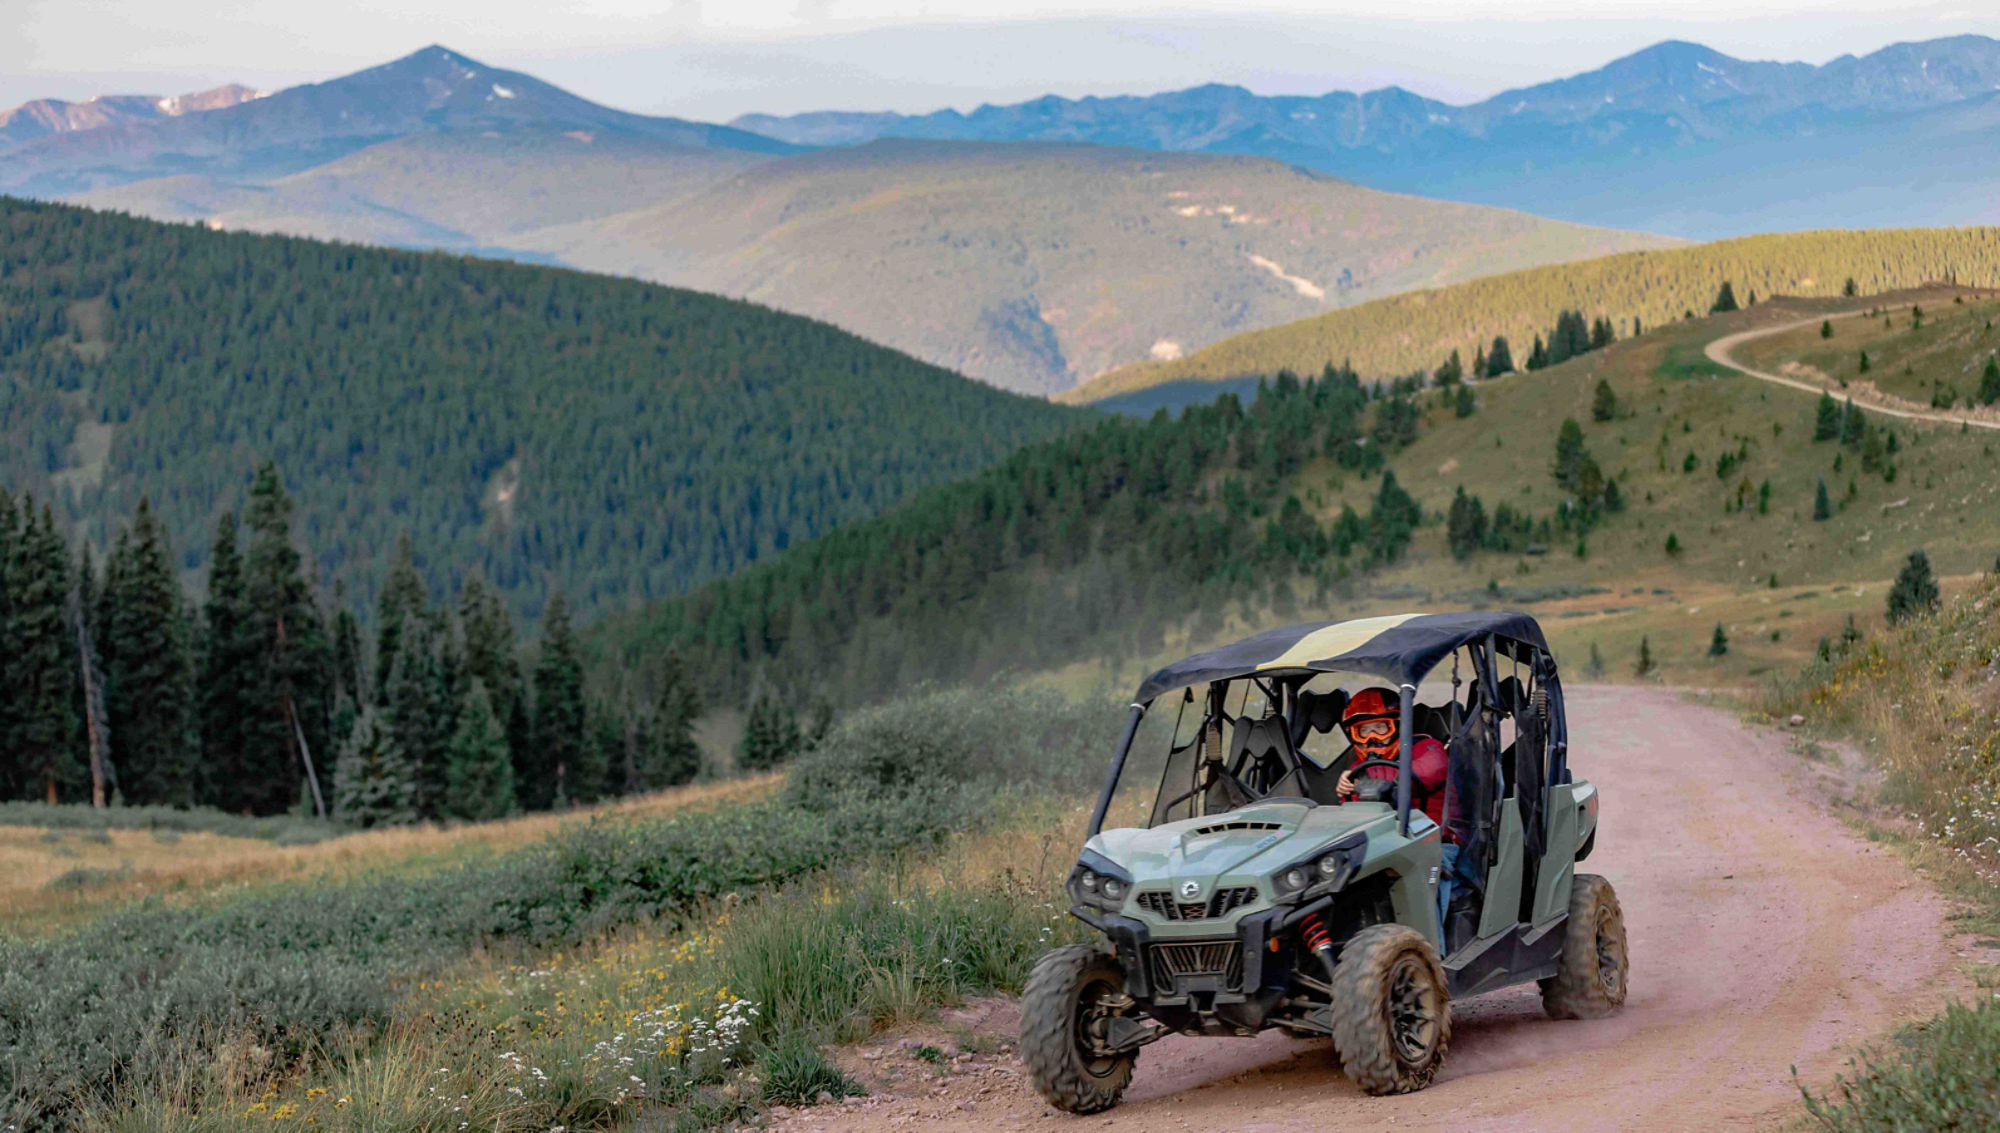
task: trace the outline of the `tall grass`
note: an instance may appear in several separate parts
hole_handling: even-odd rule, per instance
[[[982,988],[1014,986],[1059,912],[1047,900],[1073,846],[1047,831],[1075,820],[1076,804],[1036,803],[1050,788],[1094,775],[1116,715],[1048,694],[933,692],[848,720],[795,777],[820,784],[805,806],[755,802],[669,818],[601,821],[564,830],[538,845],[421,874],[367,875],[311,888],[266,891],[206,908],[137,905],[55,938],[0,943],[0,1098],[23,1127],[209,1128],[268,1118],[286,1106],[328,1128],[420,1127],[457,1115],[483,1129],[607,1125],[651,1102],[727,1117],[747,1103],[722,1062],[786,1061],[788,1051]],[[987,848],[982,885],[942,881],[937,848],[956,835]],[[852,769],[868,760],[902,772],[868,781]],[[582,950],[604,961],[588,971],[562,961]],[[739,1013],[726,1042],[716,1036],[731,1011]],[[999,828],[1013,858],[995,856]]]
[[[1948,857],[1961,888],[1981,904],[1988,923],[2000,916],[2000,578],[1989,576],[1939,610],[1811,666],[1800,681],[1771,689],[1769,710],[1805,714],[1813,728],[1854,737],[1866,746],[1883,773],[1881,799],[1898,813],[1926,853]],[[1804,1092],[1809,1115],[1820,1127],[1838,1131],[2000,1129],[2000,1006],[1987,998],[1970,1007],[1957,1005],[1905,1034],[1895,1046],[1863,1052],[1852,1070],[1825,1093]]]

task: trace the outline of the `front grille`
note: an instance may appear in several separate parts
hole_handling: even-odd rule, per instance
[[[1162,990],[1175,988],[1181,979],[1192,977],[1220,978],[1224,987],[1234,989],[1240,984],[1242,971],[1241,945],[1239,940],[1187,943],[1158,943],[1150,947],[1153,975],[1156,986]]]
[[[1236,909],[1254,903],[1258,898],[1258,891],[1253,885],[1220,889],[1206,902],[1177,902],[1169,892],[1158,890],[1139,893],[1136,899],[1139,907],[1166,919],[1182,921],[1208,919],[1223,916]]]

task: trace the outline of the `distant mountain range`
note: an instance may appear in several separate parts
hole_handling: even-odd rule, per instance
[[[431,47],[390,63],[322,83],[302,85],[251,100],[178,115],[115,115],[94,127],[50,132],[0,150],[0,190],[26,195],[60,196],[161,176],[197,174],[254,177],[284,176],[388,140],[424,133],[454,132],[496,136],[581,134],[648,141],[682,148],[716,148],[763,154],[795,152],[799,147],[733,128],[622,112],[595,104],[525,74],[489,67],[440,47]]]
[[[1090,145],[887,140],[815,151],[739,129],[626,114],[437,47],[384,66],[234,106],[157,121],[122,121],[35,139],[0,151],[0,188],[166,219],[379,244],[440,248],[611,272],[741,297],[825,320],[1007,389],[1050,394],[1130,361],[1174,357],[1224,337],[1380,296],[1535,265],[1673,243],[1660,237],[1579,227],[1513,212],[1382,193],[1264,158],[1155,152]]]
[[[109,95],[74,103],[56,98],[37,100],[0,112],[0,153],[47,136],[86,130],[132,121],[151,122],[186,114],[224,108],[264,97],[264,93],[235,83],[205,91],[169,97],[153,95]]]
[[[1329,172],[1372,187],[1510,207],[1581,222],[1709,238],[1764,230],[1907,223],[1970,223],[2000,219],[1999,175],[1991,161],[2000,133],[2000,43],[1978,35],[1891,46],[1863,57],[1844,56],[1821,66],[1743,61],[1693,43],[1667,41],[1585,74],[1504,93],[1470,106],[1454,106],[1398,88],[1310,97],[1268,97],[1217,85],[1142,97],[1057,99],[920,115],[830,112],[738,118],[738,127],[802,145],[852,144],[880,137],[1091,142],[1178,152],[1254,154]]]

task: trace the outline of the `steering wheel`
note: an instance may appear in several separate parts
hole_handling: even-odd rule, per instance
[[[1347,768],[1347,773],[1354,777],[1355,795],[1353,801],[1385,802],[1392,796],[1397,784],[1395,780],[1359,776],[1358,772],[1377,766],[1393,768],[1400,768],[1399,760],[1371,758],[1358,761]]]

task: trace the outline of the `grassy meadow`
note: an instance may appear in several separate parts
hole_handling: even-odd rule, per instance
[[[1477,412],[1459,419],[1438,392],[1419,394],[1424,416],[1416,440],[1391,460],[1399,481],[1429,517],[1401,561],[1357,578],[1324,606],[1237,606],[1203,625],[1192,618],[1166,633],[1163,647],[1140,656],[1081,659],[1042,678],[1072,689],[1131,685],[1160,662],[1282,621],[1350,617],[1412,609],[1520,608],[1540,618],[1570,679],[1659,682],[1700,687],[1742,686],[1797,671],[1815,657],[1821,637],[1839,640],[1850,617],[1864,634],[1881,626],[1887,587],[1911,549],[1925,548],[1949,593],[1969,587],[2000,556],[2000,434],[1871,415],[1870,420],[1895,437],[1894,473],[1865,471],[1857,450],[1814,438],[1816,396],[1726,371],[1706,361],[1702,348],[1719,336],[1867,304],[1950,312],[1912,334],[1906,316],[1874,346],[1894,358],[1894,348],[1964,333],[2000,311],[2000,302],[1951,287],[1857,300],[1781,298],[1735,313],[1673,323],[1545,370],[1476,383]],[[1460,487],[1481,497],[1489,516],[1502,501],[1539,517],[1552,513],[1566,496],[1550,472],[1559,425],[1565,417],[1580,421],[1587,450],[1618,483],[1627,505],[1582,538],[1555,539],[1536,553],[1477,552],[1463,561],[1450,554],[1444,517]],[[1364,514],[1380,483],[1320,460],[1287,487],[1326,525],[1347,505]],[[1796,345],[1790,335],[1752,343],[1738,356],[1777,369]],[[1613,420],[1592,419],[1598,382],[1608,383],[1618,403]],[[1828,487],[1831,517],[1813,519],[1816,487]],[[1709,654],[1718,622],[1729,640],[1726,654]],[[1636,672],[1642,639],[1653,659],[1651,672]],[[1590,667],[1594,645],[1604,668]]]
[[[1404,293],[1279,326],[1236,335],[1178,359],[1120,367],[1063,394],[1061,400],[1117,407],[1117,400],[1157,386],[1183,382],[1188,402],[1208,399],[1195,393],[1199,383],[1250,380],[1287,368],[1306,375],[1346,359],[1368,375],[1430,370],[1455,349],[1467,360],[1497,335],[1509,338],[1516,364],[1525,364],[1535,335],[1547,336],[1560,310],[1572,309],[1612,319],[1621,335],[1630,334],[1633,319],[1650,329],[1708,312],[1722,281],[1732,281],[1739,300],[1780,295],[1838,299],[1850,277],[1864,296],[1917,287],[1948,278],[1969,284],[2000,282],[2000,228],[1965,228],[1803,232],[1752,236],[1677,249],[1635,252],[1496,275],[1436,289]]]
[[[974,992],[1016,987],[1047,940],[1072,931],[1051,901],[1068,866],[1102,749],[1118,726],[1114,709],[1028,690],[924,692],[848,718],[778,785],[769,777],[672,792],[593,813],[441,830],[349,835],[298,848],[258,842],[223,852],[190,848],[181,869],[223,883],[177,888],[164,868],[145,894],[106,895],[96,909],[25,907],[7,923],[66,918],[65,930],[0,938],[0,1114],[24,1128],[210,1129],[286,1120],[332,1128],[616,1128],[642,1119],[701,1127],[729,1121],[772,1099],[807,1099],[846,1088],[818,1047]]]

